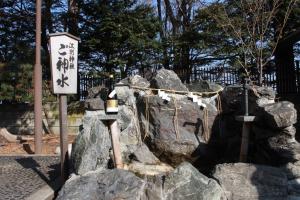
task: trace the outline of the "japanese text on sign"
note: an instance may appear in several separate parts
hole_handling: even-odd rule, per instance
[[[78,41],[72,38],[67,35],[58,35],[56,34],[53,36],[50,35],[51,58],[52,80],[54,93],[59,94],[72,94],[76,93],[77,89],[77,59],[78,45]]]

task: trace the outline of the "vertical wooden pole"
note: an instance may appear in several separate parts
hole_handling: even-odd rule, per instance
[[[115,167],[121,169],[123,168],[122,156],[121,155],[120,144],[119,140],[120,130],[119,131],[117,120],[111,120],[109,123],[111,135],[113,151],[115,164]]]
[[[61,178],[63,183],[67,180],[69,173],[68,168],[69,170],[68,161],[68,144],[67,121],[67,96],[63,94],[60,94],[59,97],[59,101],[60,129],[60,140],[61,160]]]
[[[34,77],[34,124],[35,130],[34,128],[35,136],[35,154],[39,154],[42,153],[42,76],[41,55],[41,0],[36,0],[36,43],[35,56]]]
[[[242,138],[241,144],[240,157],[240,162],[247,162],[248,149],[249,143],[249,138],[250,126],[249,122],[245,122],[243,123]]]

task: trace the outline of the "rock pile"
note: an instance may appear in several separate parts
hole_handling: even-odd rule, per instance
[[[173,71],[162,69],[152,76],[150,81],[138,76],[127,78],[121,81],[122,86],[116,87],[116,91],[119,99],[119,116],[118,121],[121,131],[120,139],[122,155],[126,170],[111,169],[113,162],[109,132],[106,125],[97,117],[105,111],[99,110],[103,105],[96,102],[105,90],[101,87],[92,89],[90,97],[86,104],[86,112],[83,122],[83,126],[73,146],[71,158],[74,174],[66,183],[60,192],[57,199],[141,199],[149,200],[164,199],[254,199],[280,199],[300,197],[298,190],[300,174],[297,167],[299,158],[298,153],[299,146],[295,139],[295,130],[293,125],[296,121],[296,112],[291,102],[275,102],[275,93],[269,89],[258,87],[252,89],[249,96],[250,114],[257,116],[257,121],[254,122],[251,130],[250,161],[271,166],[238,163],[232,164],[218,164],[237,161],[240,147],[241,123],[235,120],[234,116],[242,114],[241,109],[241,87],[234,86],[226,87],[221,95],[221,102],[217,94],[202,95],[201,102],[206,105],[204,109],[188,98],[190,92],[219,92],[222,88],[218,85],[200,82],[185,86]],[[158,93],[163,90],[167,90],[167,100],[162,98]],[[198,171],[210,172],[211,179]],[[214,172],[208,171],[215,165]],[[222,103],[222,115],[219,104]],[[284,165],[279,168],[274,165]]]
[[[256,116],[256,121],[252,124],[250,136],[251,144],[250,149],[251,151],[249,156],[251,161],[257,163],[278,166],[290,162],[294,162],[300,159],[300,145],[295,139],[295,134],[296,130],[294,125],[297,121],[297,113],[292,103],[285,101],[279,102],[275,102],[275,92],[268,88],[260,87],[254,87],[250,90],[249,99],[249,114]],[[243,114],[243,105],[242,96],[243,96],[241,87],[234,86],[230,86],[224,89],[222,94],[223,112],[224,136],[227,140],[228,148],[234,146],[236,147],[240,143],[241,123],[236,121],[233,116],[235,116]],[[232,149],[232,147],[227,155],[238,155],[239,149]],[[235,154],[231,152],[235,150]]]
[[[225,196],[220,186],[215,180],[208,178],[202,174],[189,163],[184,162],[180,165],[172,172],[166,175],[162,174],[155,176],[150,179],[144,178],[140,178],[131,172],[117,169],[109,170],[98,170],[89,172],[81,176],[75,176],[69,179],[59,194],[56,200],[75,200],[90,199],[97,200],[110,199],[137,200],[142,199],[146,200],[173,199],[188,199],[195,200],[199,199],[214,200],[220,200]]]

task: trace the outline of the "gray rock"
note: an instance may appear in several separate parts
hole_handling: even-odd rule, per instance
[[[140,119],[141,119],[144,137],[152,152],[162,160],[169,162],[172,164],[176,165],[182,162],[182,161],[192,159],[192,155],[196,149],[205,151],[206,144],[209,140],[215,118],[217,114],[209,108],[207,120],[205,117],[205,112],[198,107],[200,106],[185,98],[176,100],[176,110],[175,107],[175,103],[174,99],[167,103],[157,96],[151,96],[140,99],[139,107]],[[206,120],[208,125],[206,131],[206,126],[204,126],[204,120]],[[149,116],[149,123],[146,117],[148,112]],[[146,107],[148,108],[146,112]]]
[[[281,130],[282,133],[286,135],[292,137],[290,138],[295,138],[296,132],[296,128],[294,126],[290,126],[288,127],[287,127]]]
[[[153,177],[149,176],[142,179],[136,176],[132,173],[128,171],[116,169],[110,170],[105,169],[93,171],[80,176],[75,176],[70,178],[59,192],[57,200],[109,200],[113,199],[136,200],[156,200],[160,199],[173,200],[184,200],[188,199],[195,200],[218,200],[223,199],[224,195],[222,190],[216,181],[203,175],[189,163],[183,163],[176,169],[167,175],[157,175]]]
[[[244,106],[243,97],[244,99],[243,86],[241,85],[233,85],[225,87],[221,94],[222,104],[222,108],[224,113],[230,113],[234,112],[236,116],[237,115],[244,114],[243,111]],[[260,108],[268,104],[273,103],[274,103],[275,97],[275,92],[271,88],[265,87],[251,86],[248,92],[249,114],[252,115],[257,115],[257,112],[260,112]]]
[[[120,142],[125,145],[137,145],[141,143],[141,139],[138,121],[135,111],[132,107],[123,105],[124,106],[119,106],[119,117],[117,121],[119,125],[120,131],[121,129],[120,138]]]
[[[174,168],[164,163],[152,164],[147,164],[139,162],[132,160],[129,164],[125,164],[123,168],[132,172],[140,177],[146,178],[149,177],[164,175],[169,173],[172,171],[174,171]]]
[[[104,110],[104,100],[99,97],[100,98],[87,99],[85,100],[84,105],[86,110]]]
[[[221,94],[222,106],[223,114],[228,113],[240,111],[242,107],[242,101],[243,89],[241,85],[231,85],[233,86],[229,86],[225,87]]]
[[[131,156],[132,156],[134,160],[138,161],[145,164],[158,164],[160,162],[158,158],[154,156],[154,155],[148,148],[145,144],[141,144],[143,145],[138,146],[138,148],[133,152]]]
[[[120,116],[117,121],[118,121],[119,127],[121,131],[120,136],[120,140],[122,155],[124,161],[130,161],[130,155],[140,146],[142,142],[140,130],[140,125],[138,119],[136,104],[136,101],[132,90],[127,87],[121,87],[116,89],[119,98],[119,102],[122,101],[124,105],[119,105],[119,116]]]
[[[75,171],[77,173],[82,174],[90,170],[94,170],[98,168],[106,167],[109,159],[109,150],[111,142],[109,134],[107,128],[100,119],[98,121],[98,115],[105,115],[104,111],[94,110],[87,110],[85,116],[86,120],[84,120],[83,129],[76,140],[74,145],[76,150],[72,160],[73,160]],[[117,120],[120,130],[120,141],[122,157],[124,162],[130,162],[130,156],[141,144],[141,137],[139,123],[137,113],[136,105],[136,101],[133,90],[126,86],[116,87],[116,91],[118,96],[119,104],[119,110]],[[95,144],[90,140],[96,140],[96,144]],[[98,131],[97,134],[91,133]],[[92,158],[95,161],[91,161]]]
[[[289,195],[287,199],[288,200],[300,200],[300,195]]]
[[[88,89],[88,95],[85,101],[84,102],[84,106],[86,110],[104,110],[104,102],[106,98],[107,94],[107,90],[104,85],[100,85],[102,86],[93,87]]]
[[[200,81],[196,81],[191,83],[187,85],[186,85],[189,91],[194,92],[214,92],[219,91],[223,88],[222,86],[215,83],[210,82],[205,80],[198,80]]]
[[[251,128],[253,133],[255,136],[255,140],[260,140],[267,139],[271,137],[281,135],[285,136],[287,140],[291,141],[289,142],[294,142],[295,140],[296,129],[294,126],[290,126],[282,129],[280,130],[273,130],[266,127],[261,127],[254,124]]]
[[[290,162],[294,162],[298,160],[300,160],[300,145],[295,139],[291,139],[290,136],[284,135],[278,135],[265,139],[267,140],[256,141],[255,145],[257,152],[255,156],[255,160],[260,163],[262,164],[275,165],[282,165]]]
[[[290,180],[295,179],[299,179],[300,177],[300,161],[296,161],[298,162],[290,163],[289,163],[282,167],[282,168],[287,175],[288,179]]]
[[[68,180],[61,190],[58,195],[57,200],[110,200],[114,199],[131,200],[140,200],[144,196],[144,192],[146,184],[146,182],[139,178],[129,171],[115,169],[113,170],[99,170],[88,173],[82,176],[77,176]]]
[[[88,89],[88,94],[87,99],[91,99],[96,98],[105,97],[102,95],[106,95],[107,90],[104,85],[99,86],[93,87]]]
[[[288,182],[286,176],[282,170],[278,168],[260,165],[249,164],[241,163],[237,163],[233,164],[225,164],[217,165],[213,174],[213,177],[218,181],[225,193],[228,200],[256,200],[254,199],[282,200],[287,199],[288,195],[287,190],[287,186]]]
[[[109,150],[111,146],[110,136],[107,128],[102,122],[97,116],[85,116],[83,120],[83,128],[80,132],[76,138],[72,148],[71,159],[75,174],[83,174],[89,171],[94,170],[98,168],[106,168],[109,160]]]
[[[138,75],[134,75],[136,76],[129,77],[129,83],[132,87],[133,86],[148,88],[150,86],[150,82],[146,79]]]
[[[296,179],[295,179],[288,181],[288,191],[289,195],[297,196],[300,197],[300,178]]]
[[[135,103],[135,99],[133,90],[126,86],[117,86],[119,87],[115,87],[116,92],[118,97],[118,101],[119,105],[126,105],[133,106]]]
[[[267,124],[269,128],[274,129],[284,128],[292,125],[296,123],[297,121],[297,112],[294,107],[295,106],[291,103],[286,101],[281,101],[283,102],[279,102],[272,104],[267,105],[262,109],[264,110],[263,117],[265,120],[266,126]]]
[[[264,98],[270,101],[274,101],[276,97],[276,93],[272,88],[268,87],[264,87],[254,86],[254,88],[259,97]],[[266,104],[268,104],[267,102]]]
[[[163,199],[170,200],[218,200],[222,199],[224,195],[222,190],[220,186],[216,181],[207,177],[202,174],[195,168],[190,164],[185,162],[180,165],[171,173],[165,177],[164,187],[163,191],[164,195]]]
[[[150,82],[152,87],[159,89],[175,90],[180,91],[188,91],[187,87],[183,84],[175,72],[171,70],[162,69],[157,71],[155,76],[154,76]]]

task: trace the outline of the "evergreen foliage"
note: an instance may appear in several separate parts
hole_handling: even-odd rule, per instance
[[[299,31],[300,2],[296,1],[291,10],[289,17],[285,19],[290,2],[295,0],[274,1],[264,0],[255,1],[241,0],[210,1],[200,0],[157,0],[153,6],[137,0],[42,0],[42,56],[45,99],[51,94],[49,85],[50,75],[50,64],[47,35],[50,33],[67,31],[81,38],[79,46],[79,70],[87,73],[100,75],[106,72],[118,73],[123,77],[137,71],[143,72],[145,68],[158,68],[163,67],[175,70],[180,76],[183,81],[188,81],[191,71],[205,65],[233,67],[241,67],[253,72],[257,75],[262,73],[262,70],[268,69],[268,62],[272,59],[278,43],[292,32]],[[35,43],[35,0],[6,0],[0,2],[0,100],[11,100],[30,101],[32,97],[32,72],[34,63]],[[272,10],[277,1],[276,9]],[[296,53],[300,48],[295,48]]]

